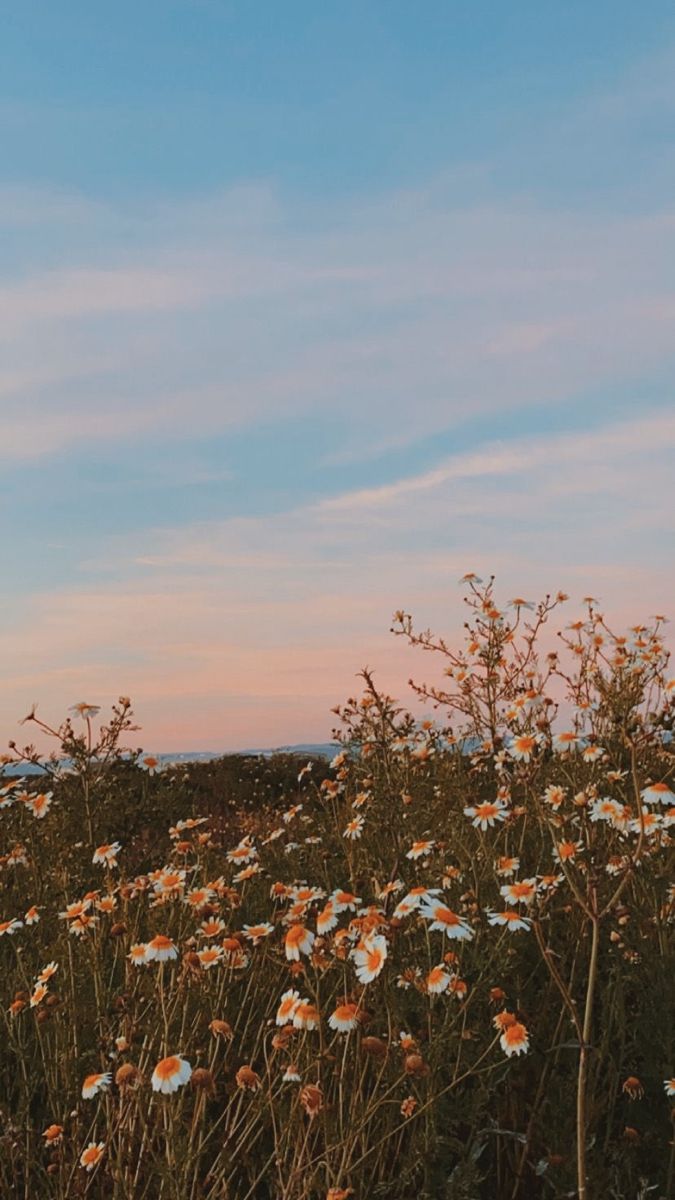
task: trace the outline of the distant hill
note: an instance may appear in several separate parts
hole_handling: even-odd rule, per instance
[[[207,762],[226,757],[242,757],[255,756],[268,758],[278,754],[293,754],[330,759],[341,749],[337,743],[302,743],[270,748],[255,748],[243,750],[205,751],[162,753],[157,754],[161,764],[165,766],[196,762]],[[11,764],[4,768],[7,775],[35,775],[41,773],[41,768],[31,765]]]

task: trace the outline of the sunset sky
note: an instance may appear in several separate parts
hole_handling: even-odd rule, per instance
[[[0,47],[0,530],[3,551],[0,734],[5,743],[33,701],[46,719],[58,720],[75,700],[106,704],[122,692],[133,697],[147,750],[225,749],[327,739],[333,706],[352,691],[361,665],[402,697],[411,671],[428,671],[387,630],[399,606],[448,635],[461,631],[461,574],[496,572],[500,594],[594,593],[617,626],[662,610],[674,617],[675,279],[675,14],[671,2],[436,0],[287,0],[27,1],[3,7]]]

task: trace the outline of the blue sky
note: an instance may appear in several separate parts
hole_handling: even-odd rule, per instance
[[[599,591],[619,619],[645,615],[634,606],[666,607],[673,579],[662,558],[672,527],[675,126],[675,18],[671,4],[443,3],[242,4],[214,1],[58,5],[29,1],[4,12],[0,59],[0,342],[0,535],[5,549],[2,719],[7,729],[34,699],[50,714],[73,701],[133,693],[150,743],[157,749],[230,746],[326,737],[333,705],[366,659],[398,690],[410,668],[386,636],[391,611],[402,604],[447,627],[460,618],[454,578],[468,569],[496,570],[508,589]]]

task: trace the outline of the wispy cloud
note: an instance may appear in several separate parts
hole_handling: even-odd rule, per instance
[[[204,207],[209,219],[188,233],[180,217],[164,225],[160,243],[145,212],[137,214],[133,252],[121,266],[101,263],[105,233],[100,231],[96,265],[71,265],[27,278],[7,279],[0,289],[0,338],[7,342],[2,390],[4,394],[3,456],[22,453],[21,423],[34,428],[36,416],[51,421],[63,413],[65,430],[53,443],[58,450],[67,438],[93,446],[112,437],[183,436],[186,405],[194,426],[211,432],[272,419],[276,413],[341,415],[341,438],[333,461],[362,456],[366,445],[403,444],[461,423],[469,412],[482,416],[556,404],[594,388],[607,388],[642,373],[658,377],[670,364],[675,293],[667,235],[674,218],[657,213],[641,218],[546,211],[524,202],[456,209],[434,188],[406,197],[403,224],[393,197],[341,212],[334,226],[324,217],[305,231],[294,229],[290,209],[270,223],[261,204],[247,219],[225,194]],[[82,408],[116,415],[116,424],[77,417]],[[36,379],[34,342],[39,335],[42,364]],[[42,437],[33,448],[48,454],[50,438]],[[111,215],[112,243],[120,237]]]
[[[548,467],[558,472],[575,465],[579,468],[572,481],[568,475],[553,486],[569,492],[574,489],[587,493],[594,485],[588,467],[603,470],[603,482],[606,487],[606,470],[614,458],[623,457],[630,461],[657,451],[665,453],[675,448],[675,412],[646,413],[641,418],[590,431],[582,429],[554,436],[514,439],[513,444],[495,443],[478,452],[452,457],[435,469],[376,488],[362,489],[320,501],[320,508],[329,512],[377,508],[415,493],[435,489],[454,481],[507,476]]]
[[[179,712],[184,715],[183,741],[196,747],[251,744],[252,713],[275,741],[328,736],[331,705],[354,688],[356,671],[366,663],[375,668],[383,684],[396,692],[407,675],[429,672],[429,663],[412,655],[386,632],[391,611],[400,604],[439,629],[458,629],[463,616],[457,578],[467,569],[497,573],[504,595],[514,590],[535,596],[558,586],[579,594],[598,589],[611,619],[621,624],[644,616],[644,604],[667,611],[675,578],[660,550],[675,534],[667,475],[675,441],[675,417],[654,412],[644,419],[609,423],[586,437],[570,433],[491,444],[385,488],[366,490],[272,514],[208,521],[103,538],[99,556],[84,563],[69,585],[26,598],[0,637],[6,680],[0,714],[10,724],[16,709],[41,696],[49,706],[80,693],[99,698],[131,691],[137,699],[153,745],[169,745]]]

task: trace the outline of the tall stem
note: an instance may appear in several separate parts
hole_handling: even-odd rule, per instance
[[[600,922],[596,913],[591,920],[592,936],[581,1043],[578,1072],[576,1117],[577,1131],[577,1174],[578,1200],[587,1200],[587,1166],[586,1162],[587,1148],[586,1134],[587,1126],[587,1086],[588,1064],[592,1026],[594,998],[597,978],[600,929]]]

